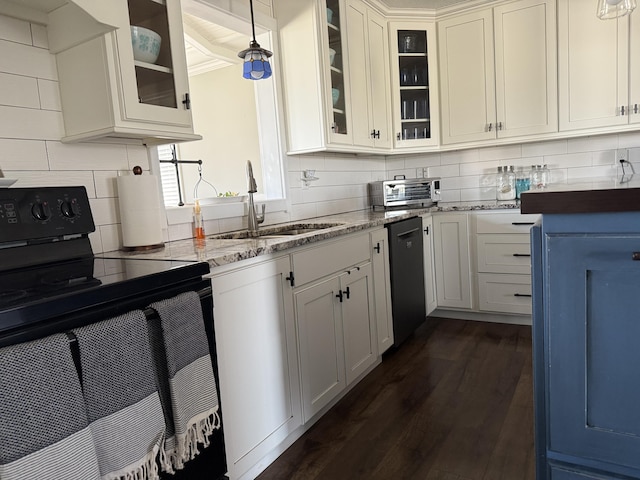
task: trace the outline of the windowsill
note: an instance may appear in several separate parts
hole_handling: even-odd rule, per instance
[[[201,210],[204,220],[216,220],[220,219],[241,217],[247,215],[248,202],[233,202],[217,205],[205,205],[201,206]],[[169,225],[173,225],[189,223],[193,222],[193,214],[194,204],[187,204],[183,206],[169,207],[165,207],[167,221]],[[262,200],[256,199],[254,201],[256,205],[266,204],[266,213],[287,211],[287,203],[285,199],[269,200]]]

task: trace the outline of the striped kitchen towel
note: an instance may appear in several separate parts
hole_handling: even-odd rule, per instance
[[[41,339],[0,348],[0,480],[100,480],[96,454],[89,426],[78,375],[73,362],[67,335],[56,334]]]
[[[159,315],[161,321],[150,321],[150,329],[160,391],[165,413],[167,432],[165,444],[166,461],[163,465],[163,469],[169,472],[183,468],[186,461],[193,459],[198,452],[198,442],[207,448],[212,431],[220,426],[220,418],[218,412],[218,397],[205,328],[200,299],[196,292],[186,292],[174,297],[150,305]]]
[[[96,449],[101,480],[150,480],[159,479],[158,456],[164,441],[165,423],[155,378],[145,314],[140,310],[135,310],[119,316],[73,330],[73,334],[77,337],[80,353],[81,379],[91,432]]]

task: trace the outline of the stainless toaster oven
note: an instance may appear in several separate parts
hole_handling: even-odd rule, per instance
[[[370,203],[374,209],[377,207],[387,208],[396,207],[417,207],[434,205],[440,198],[440,178],[425,178],[407,179],[402,176],[395,176],[393,180],[378,181],[369,183],[368,187]]]

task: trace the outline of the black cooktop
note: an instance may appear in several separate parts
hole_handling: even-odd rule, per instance
[[[67,315],[89,308],[95,308],[103,304],[163,291],[169,286],[191,281],[199,281],[201,277],[209,272],[209,264],[202,262],[117,258],[94,256],[12,270],[0,273],[0,332],[63,315]]]

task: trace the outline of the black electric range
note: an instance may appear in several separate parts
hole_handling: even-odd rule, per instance
[[[215,378],[219,381],[213,318],[213,305],[210,279],[203,277],[210,271],[207,262],[140,259],[132,257],[112,258],[106,255],[94,255],[88,235],[96,229],[85,187],[0,188],[0,347],[31,340],[110,318],[135,309],[145,310],[149,304],[189,291],[196,291],[200,296]],[[197,480],[225,478],[226,466],[223,429],[212,433],[210,446],[175,475],[160,474],[162,479]]]

